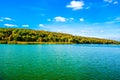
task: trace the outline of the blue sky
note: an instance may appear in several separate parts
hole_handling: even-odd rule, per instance
[[[0,0],[0,27],[20,28],[27,28],[39,30],[44,30],[58,32],[70,33],[70,34],[83,36],[94,37],[111,39],[118,40],[120,41],[120,0]]]

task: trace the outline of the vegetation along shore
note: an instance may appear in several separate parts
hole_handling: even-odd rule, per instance
[[[76,36],[69,34],[64,33],[52,32],[40,30],[23,29],[14,28],[0,28],[0,43],[3,44],[120,44],[120,42],[119,41],[104,39],[96,38],[86,37],[80,36]]]

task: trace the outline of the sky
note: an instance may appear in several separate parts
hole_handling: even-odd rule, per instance
[[[120,42],[120,0],[0,0],[0,27],[3,28],[25,28],[39,30],[43,30],[57,32],[67,33],[75,35],[91,37],[103,38],[108,39],[119,40]]]

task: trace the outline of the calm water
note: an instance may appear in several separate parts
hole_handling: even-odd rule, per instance
[[[120,80],[120,45],[74,45],[46,45],[10,45],[0,44],[0,80]]]

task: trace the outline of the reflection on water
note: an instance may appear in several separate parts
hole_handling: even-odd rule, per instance
[[[119,80],[120,76],[120,46],[118,45],[7,45],[1,44],[0,47],[0,80]]]

